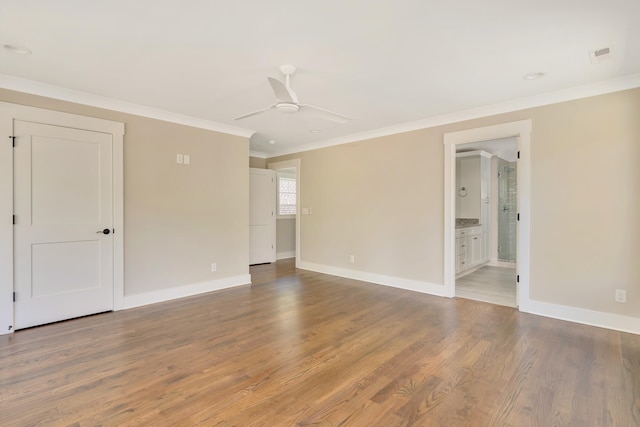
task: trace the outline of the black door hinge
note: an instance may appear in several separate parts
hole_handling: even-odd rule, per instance
[[[519,283],[519,275],[517,275],[516,278],[517,283]]]
[[[520,159],[520,151],[518,151],[517,154],[517,159]]]
[[[13,292],[13,302],[16,302],[16,292]]]
[[[520,221],[520,215],[521,214],[517,213],[517,221]]]
[[[9,136],[9,137],[12,141],[12,147],[15,147],[15,141],[16,137],[14,136]]]
[[[16,217],[14,214],[12,217],[12,222],[14,226],[16,223]]]

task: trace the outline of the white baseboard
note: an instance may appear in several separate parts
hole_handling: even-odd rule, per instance
[[[600,311],[587,310],[583,308],[574,307],[533,300],[529,300],[527,307],[521,308],[521,311],[542,316],[548,317],[591,326],[596,326],[600,328],[611,329],[615,331],[626,332],[633,334],[640,335],[640,318],[636,317],[624,316],[617,314],[607,313]]]
[[[491,259],[488,264],[489,266],[502,267],[512,268],[517,266],[517,264],[514,260],[513,262],[507,261],[502,261],[494,259]]]
[[[297,268],[351,279],[369,282],[375,284],[387,286],[407,290],[424,293],[437,296],[445,296],[445,287],[442,285],[391,276],[383,275],[372,273],[313,263],[300,261]]]
[[[528,300],[526,307],[520,306],[520,311],[536,315],[614,330],[636,334],[640,334],[640,318],[625,316],[544,302],[533,300]],[[444,286],[436,284],[348,269],[300,261],[298,268],[331,275],[352,279],[413,291],[439,296],[446,296]]]
[[[295,249],[294,251],[278,252],[276,255],[276,260],[286,259],[291,258],[295,258],[296,254]]]
[[[122,309],[127,309],[170,300],[186,297],[208,292],[249,284],[251,283],[251,276],[247,274],[209,281],[202,282],[155,291],[139,294],[129,295],[125,295]]]
[[[542,316],[593,326],[635,334],[640,334],[640,318],[620,315],[609,313],[550,303],[534,300],[530,300],[525,307],[520,307],[521,311]]]

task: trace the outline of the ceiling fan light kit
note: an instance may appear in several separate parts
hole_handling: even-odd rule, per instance
[[[237,117],[233,120],[240,120],[264,113],[272,109],[282,113],[292,114],[301,111],[319,118],[341,123],[346,123],[351,120],[349,117],[345,116],[307,104],[299,104],[297,96],[291,87],[290,82],[291,75],[296,71],[296,67],[290,64],[280,65],[280,70],[285,77],[285,83],[269,76],[267,79],[271,86],[276,98],[276,102],[269,107]]]

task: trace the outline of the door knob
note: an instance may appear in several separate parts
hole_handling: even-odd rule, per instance
[[[106,228],[103,230],[95,232],[98,234],[106,234],[106,235],[110,234],[111,230],[107,228]]]

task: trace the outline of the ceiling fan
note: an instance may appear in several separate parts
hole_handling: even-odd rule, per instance
[[[350,118],[339,114],[310,105],[304,104],[300,104],[296,95],[290,85],[290,77],[296,71],[296,67],[289,64],[280,66],[280,71],[285,75],[285,83],[270,77],[267,78],[271,86],[276,97],[276,102],[267,108],[246,114],[235,118],[234,120],[239,120],[264,113],[272,109],[276,110],[283,113],[294,113],[301,112],[325,119],[340,123],[345,123],[351,120]]]

